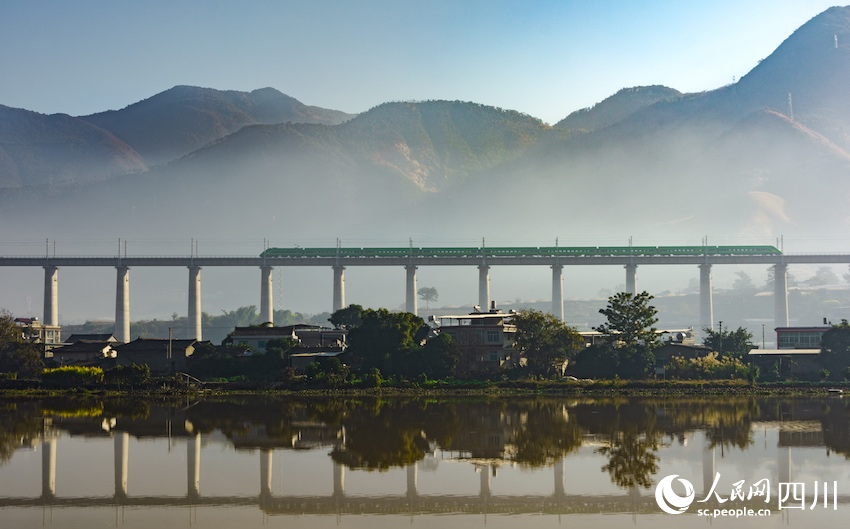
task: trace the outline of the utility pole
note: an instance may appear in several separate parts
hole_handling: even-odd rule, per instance
[[[172,348],[172,327],[169,327],[169,337],[167,351],[167,359],[166,372],[169,376],[171,374],[171,370]]]

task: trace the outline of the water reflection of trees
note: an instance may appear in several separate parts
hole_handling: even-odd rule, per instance
[[[422,404],[417,402],[376,399],[368,402],[352,402],[344,421],[346,436],[344,445],[335,447],[331,454],[333,460],[350,468],[372,470],[384,470],[396,466],[406,466],[423,459],[429,445],[421,426]]]
[[[570,420],[569,411],[563,401],[531,401],[527,406],[525,413],[525,419],[519,430],[515,433],[514,440],[515,449],[514,460],[525,466],[534,467],[548,466],[565,455],[579,448],[582,442],[582,431],[575,420]]]
[[[658,470],[658,452],[663,434],[657,427],[657,408],[652,402],[638,399],[613,399],[600,406],[589,404],[593,409],[588,409],[579,415],[579,423],[588,431],[602,436],[606,444],[595,451],[608,457],[608,463],[602,467],[602,471],[607,471],[613,483],[624,488],[642,487],[649,488],[652,482],[652,477]]]
[[[43,419],[38,406],[31,402],[0,402],[0,465],[10,460],[13,453],[23,445],[28,445],[34,442],[43,431]]]
[[[596,452],[608,456],[609,462],[601,468],[609,473],[612,482],[623,488],[630,488],[635,487],[650,488],[652,484],[652,477],[658,470],[658,459],[659,440],[655,435],[641,434],[631,430],[613,433],[608,446],[600,447]]]
[[[353,397],[349,398],[227,396],[196,400],[151,400],[123,397],[21,399],[0,401],[0,463],[9,459],[14,451],[42,434],[45,416],[55,428],[76,435],[110,435],[106,423],[137,437],[182,436],[220,432],[238,449],[310,448],[330,446],[332,460],[352,468],[376,470],[407,466],[422,460],[437,447],[444,457],[471,460],[504,460],[535,468],[549,465],[580,447],[585,440],[604,444],[595,452],[608,459],[602,468],[620,488],[649,487],[658,468],[658,450],[676,438],[683,440],[690,432],[703,431],[709,447],[745,449],[753,443],[754,421],[820,421],[827,448],[850,459],[850,402],[844,399],[728,397],[678,398],[552,398],[548,397],[402,398]]]

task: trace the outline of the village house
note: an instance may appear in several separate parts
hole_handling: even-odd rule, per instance
[[[61,365],[99,365],[104,362],[117,357],[117,352],[114,346],[118,343],[99,340],[78,339],[73,343],[59,347],[55,347],[52,352],[53,361]]]
[[[514,312],[507,313],[495,308],[495,302],[488,312],[475,312],[464,315],[449,315],[436,317],[439,321],[437,331],[449,335],[462,352],[462,357],[470,364],[469,369],[473,371],[493,371],[515,367],[521,364],[520,353],[513,348],[516,326],[509,322],[515,316]]]
[[[145,364],[149,366],[152,374],[166,374],[185,371],[187,366],[187,359],[194,353],[196,345],[201,343],[193,339],[155,339],[140,338],[125,344],[117,345],[115,349],[117,353],[116,362],[119,366],[141,365]]]
[[[55,347],[59,346],[63,343],[61,339],[61,326],[55,325],[45,325],[36,317],[30,318],[15,318],[14,322],[20,329],[23,340],[32,343],[43,344],[46,359],[51,356],[50,351]]]
[[[260,326],[238,327],[223,340],[222,345],[236,345],[247,348],[254,353],[265,353],[268,343],[276,339],[290,339],[297,342],[296,352],[305,352],[322,350],[329,351],[342,351],[346,345],[347,329],[336,329],[306,324],[296,324],[287,326],[277,327],[266,325]]]

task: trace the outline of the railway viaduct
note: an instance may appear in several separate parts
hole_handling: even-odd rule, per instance
[[[64,267],[112,267],[116,270],[115,337],[122,342],[130,342],[130,269],[136,267],[184,267],[188,269],[188,336],[202,340],[201,313],[201,270],[205,267],[255,267],[260,269],[260,308],[263,321],[273,322],[273,297],[272,280],[274,268],[306,266],[331,268],[333,272],[333,311],[346,307],[344,269],[354,266],[404,267],[406,275],[406,311],[418,312],[416,270],[422,266],[476,266],[479,271],[479,305],[484,308],[490,306],[490,284],[489,271],[492,266],[528,266],[549,267],[552,272],[552,313],[563,320],[563,267],[583,265],[624,267],[626,291],[636,293],[636,273],[638,266],[667,265],[686,265],[700,267],[700,327],[712,327],[714,322],[712,295],[712,267],[716,265],[769,265],[774,267],[774,322],[777,327],[788,325],[787,266],[791,264],[850,264],[850,254],[785,254],[773,247],[678,247],[490,248],[451,249],[429,248],[404,249],[360,248],[355,252],[341,249],[303,249],[275,252],[268,250],[259,256],[229,257],[185,256],[14,256],[0,257],[0,267],[42,267],[44,271],[44,302],[43,323],[48,326],[58,325],[58,271]]]

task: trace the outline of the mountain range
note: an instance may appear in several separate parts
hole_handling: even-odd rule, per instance
[[[365,245],[412,240],[444,244],[488,238],[524,244],[549,244],[557,238],[578,244],[623,244],[632,235],[647,244],[721,239],[771,242],[781,235],[803,238],[843,237],[850,221],[850,7],[833,7],[808,21],[736,83],[700,93],[685,93],[663,86],[627,87],[590,108],[578,110],[552,126],[518,111],[459,101],[402,101],[384,103],[357,115],[308,106],[270,87],[243,93],[180,85],[122,109],[84,116],[46,115],[0,105],[0,224],[40,240],[52,238],[252,240],[267,239],[273,244],[329,245],[337,237]]]

